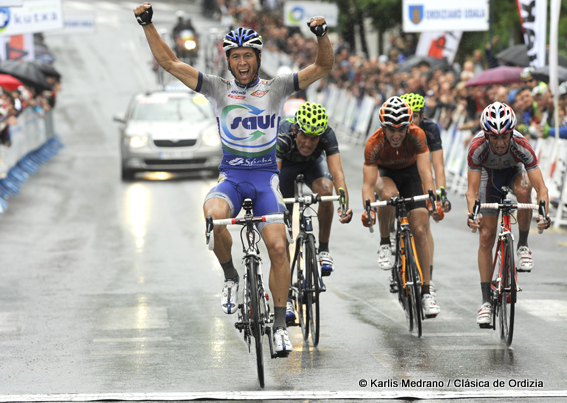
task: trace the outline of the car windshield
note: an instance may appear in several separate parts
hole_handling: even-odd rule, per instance
[[[157,121],[181,121],[196,122],[205,119],[214,118],[214,114],[212,108],[206,98],[199,96],[189,97],[191,96],[171,96],[167,94],[154,94],[140,98],[135,105],[131,116],[131,120]]]

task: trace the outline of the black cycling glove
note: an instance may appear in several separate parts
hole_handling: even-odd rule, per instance
[[[144,26],[151,24],[153,22],[151,21],[153,14],[153,10],[151,6],[148,9],[141,14],[136,16],[137,22],[138,20],[139,25]]]
[[[307,24],[312,32],[316,35],[316,36],[321,37],[325,36],[327,32],[327,26],[326,22],[321,25],[312,26],[310,25],[314,18],[312,18]],[[321,17],[314,17],[317,18],[323,18]]]

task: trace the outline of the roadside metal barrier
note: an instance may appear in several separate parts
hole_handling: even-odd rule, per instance
[[[42,115],[29,108],[23,111],[18,117],[18,124],[10,126],[11,145],[7,146],[0,145],[0,215],[8,208],[8,200],[18,194],[22,186],[38,169],[42,165],[48,161],[63,148],[63,144],[54,131],[53,124],[53,112],[49,111]]]
[[[330,123],[340,140],[356,145],[364,146],[369,136],[380,127],[378,112],[380,106],[373,97],[367,96],[359,99],[346,89],[338,88],[335,84],[331,84],[322,89],[314,85],[310,86],[307,91],[307,100],[322,104],[327,110]],[[549,191],[550,207],[550,214],[554,227],[567,226],[567,140],[550,137],[530,140],[538,158],[540,168]],[[447,189],[460,196],[464,196],[467,188],[467,141],[471,136],[470,130],[463,130],[459,129],[465,121],[464,113],[455,113],[452,117],[450,125],[446,128],[440,127],[443,144]],[[436,116],[432,118],[437,122]]]

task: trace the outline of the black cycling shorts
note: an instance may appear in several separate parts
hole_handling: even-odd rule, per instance
[[[304,174],[304,183],[312,190],[312,185],[315,180],[323,177],[332,181],[333,179],[329,171],[328,165],[326,160],[326,156],[323,154],[313,161],[303,162],[294,162],[282,160],[280,174],[280,190],[284,198],[290,198],[295,196],[295,179],[300,174]],[[287,207],[291,213],[293,209],[293,204],[288,204]]]
[[[379,172],[381,177],[387,177],[393,180],[401,197],[407,198],[424,194],[421,178],[417,166],[417,162],[408,167],[401,169],[391,169],[378,166]],[[416,202],[410,202],[405,205],[408,211],[418,208],[426,208],[426,201],[420,201]]]

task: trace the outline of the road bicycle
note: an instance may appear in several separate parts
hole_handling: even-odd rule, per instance
[[[297,236],[295,250],[291,266],[291,278],[290,297],[295,310],[298,314],[298,322],[293,324],[301,327],[304,340],[308,340],[310,333],[313,346],[318,346],[320,334],[320,293],[327,290],[319,273],[315,235],[313,233],[313,217],[317,216],[312,206],[320,202],[339,201],[344,215],[346,211],[345,191],[341,188],[340,195],[330,196],[320,196],[316,194],[303,195],[304,176],[300,174],[295,179],[296,196],[292,198],[285,198],[284,203],[288,204],[297,203],[299,207],[299,232]]]
[[[435,205],[435,196],[431,189],[428,194],[405,198],[398,196],[394,196],[389,200],[379,201],[371,203],[367,198],[365,203],[369,224],[371,215],[370,210],[377,207],[395,206],[395,261],[391,270],[390,287],[390,292],[397,293],[399,302],[405,312],[408,329],[411,333],[415,329],[418,337],[422,337],[422,321],[426,318],[423,313],[421,301],[422,293],[423,273],[419,262],[414,240],[408,221],[406,203],[429,200]]]
[[[481,203],[479,199],[476,199],[471,220],[477,221],[480,209],[492,209],[501,211],[501,219],[493,265],[493,273],[491,286],[492,308],[492,323],[479,326],[496,330],[496,321],[497,317],[501,340],[508,346],[511,345],[514,333],[515,307],[517,299],[517,292],[521,291],[517,278],[517,269],[514,257],[514,243],[511,228],[514,210],[529,209],[538,210],[539,215],[546,219],[545,201],[541,200],[539,204],[523,203],[514,203],[505,197],[510,190],[506,187],[502,187],[501,203]]]
[[[258,247],[261,237],[254,224],[265,222],[283,221],[287,228],[286,234],[289,242],[294,242],[292,237],[289,212],[253,217],[253,203],[251,199],[245,199],[242,206],[245,212],[244,217],[213,220],[211,216],[206,217],[206,238],[210,251],[214,248],[213,228],[217,225],[241,225],[240,237],[244,254],[243,261],[245,272],[243,279],[244,286],[242,303],[238,305],[238,319],[234,326],[244,335],[244,340],[250,352],[253,337],[255,346],[257,370],[260,386],[264,388],[263,338],[265,334],[268,338],[271,359],[272,358],[287,356],[286,352],[274,353],[272,335],[273,313],[270,312],[269,297],[264,286],[263,275],[259,248]]]

